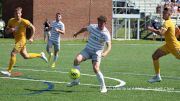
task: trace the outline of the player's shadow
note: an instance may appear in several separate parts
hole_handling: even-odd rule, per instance
[[[28,89],[23,89],[29,91],[30,92],[29,95],[38,94],[47,93],[56,94],[69,93],[73,93],[82,92],[80,93],[87,92],[92,92],[94,91],[90,91],[84,90],[85,91],[73,90],[42,90]]]

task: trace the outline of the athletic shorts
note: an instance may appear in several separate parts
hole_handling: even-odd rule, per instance
[[[180,47],[178,48],[171,48],[167,46],[169,45],[164,44],[166,45],[160,46],[162,47],[158,48],[167,54],[171,53],[172,54],[178,59],[180,59]]]
[[[19,41],[15,43],[15,47],[14,47],[16,51],[20,52],[22,50],[26,47],[26,43],[23,41]]]
[[[96,51],[85,48],[86,49],[84,49],[79,53],[86,59],[84,60],[91,59],[92,59],[92,62],[99,62],[100,64],[101,60],[101,57],[102,51]]]
[[[56,41],[49,40],[47,46],[47,48],[52,48],[54,45],[54,51],[59,51],[60,49],[60,42],[56,42]]]

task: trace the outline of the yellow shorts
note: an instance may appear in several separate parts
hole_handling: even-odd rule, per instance
[[[20,52],[22,50],[26,47],[26,43],[22,41],[19,41],[15,43],[15,47],[14,47],[16,51]]]
[[[162,46],[160,48],[158,48],[167,54],[171,53],[172,54],[178,59],[180,59],[180,47],[178,48],[174,48],[170,47],[166,44]]]

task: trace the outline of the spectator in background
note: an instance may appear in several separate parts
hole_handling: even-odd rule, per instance
[[[2,36],[3,37],[5,36],[3,35],[4,33],[5,22],[3,21],[1,17],[0,18],[0,33]],[[1,36],[0,35],[0,37],[1,37]]]
[[[44,42],[46,42],[46,36],[47,38],[47,42],[49,40],[50,34],[49,27],[50,29],[50,21],[49,23],[48,19],[46,19],[43,25],[44,25]]]

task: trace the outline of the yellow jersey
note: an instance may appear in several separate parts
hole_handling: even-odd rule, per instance
[[[11,28],[15,28],[16,30],[17,31],[13,32],[13,35],[15,39],[15,43],[20,42],[18,41],[22,41],[24,44],[26,41],[26,29],[27,27],[32,25],[29,20],[28,20],[21,18],[19,22],[14,18],[11,18],[8,22],[8,23],[7,27]]]
[[[168,47],[168,48],[172,49],[176,48],[174,49],[179,48],[180,48],[180,44],[177,39],[175,33],[175,25],[171,20],[171,19],[167,20],[166,20],[163,25],[163,27],[167,29],[168,30],[164,33],[166,44]]]

